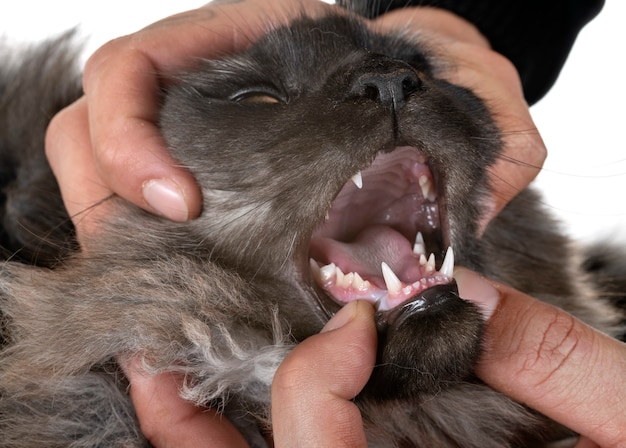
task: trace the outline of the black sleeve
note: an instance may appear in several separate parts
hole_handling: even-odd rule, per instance
[[[532,104],[539,100],[553,85],[570,51],[575,39],[582,27],[594,17],[602,8],[605,0],[367,0],[368,6],[359,11],[373,18],[393,9],[409,6],[431,6],[449,10],[475,24],[490,42],[493,48],[510,59],[519,71],[527,101]],[[363,0],[339,0],[338,4],[363,4]]]

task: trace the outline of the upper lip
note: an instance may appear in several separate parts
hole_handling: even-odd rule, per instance
[[[442,189],[437,187],[436,176],[429,166],[427,157],[415,147],[403,146],[390,151],[378,154],[371,166],[354,174],[338,194],[329,209],[325,221],[313,232],[309,252],[312,275],[318,286],[340,305],[353,300],[364,299],[374,303],[379,311],[383,311],[400,306],[430,287],[452,282],[453,252],[446,247],[447,237],[442,230],[445,213],[442,207]]]

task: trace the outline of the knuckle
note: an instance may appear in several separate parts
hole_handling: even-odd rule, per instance
[[[545,321],[542,331],[537,332],[537,336],[530,338],[535,340],[534,347],[528,352],[521,365],[520,374],[526,376],[530,376],[535,386],[541,386],[552,387],[560,385],[566,377],[570,383],[570,375],[579,370],[578,366],[571,368],[572,363],[576,362],[575,359],[580,347],[583,334],[579,331],[576,319],[569,314],[554,310],[552,316]]]
[[[279,388],[284,391],[292,392],[296,392],[300,390],[302,386],[308,383],[309,373],[309,369],[300,362],[299,359],[292,356],[287,356],[278,369],[274,377],[272,387],[275,388]]]
[[[87,94],[102,78],[104,74],[111,70],[115,70],[127,63],[127,59],[131,61],[134,56],[135,46],[133,43],[133,35],[126,35],[110,40],[97,49],[87,60],[83,69],[83,88]]]

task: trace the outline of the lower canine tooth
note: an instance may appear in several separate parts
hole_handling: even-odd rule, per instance
[[[388,292],[393,295],[397,295],[400,293],[403,286],[402,283],[389,266],[384,262],[382,262],[381,267],[383,276]]]
[[[439,272],[443,275],[449,278],[453,278],[454,266],[454,256],[453,252],[452,247],[448,247],[447,251],[440,269]]]

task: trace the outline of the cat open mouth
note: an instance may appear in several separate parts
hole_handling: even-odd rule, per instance
[[[407,146],[379,154],[370,167],[358,173],[342,189],[331,205],[325,223],[313,233],[310,249],[310,264],[316,283],[341,305],[360,298],[374,303],[378,311],[390,310],[410,300],[431,287],[451,283],[454,266],[452,248],[445,250],[439,197],[434,176],[428,166],[426,156],[416,148]]]

